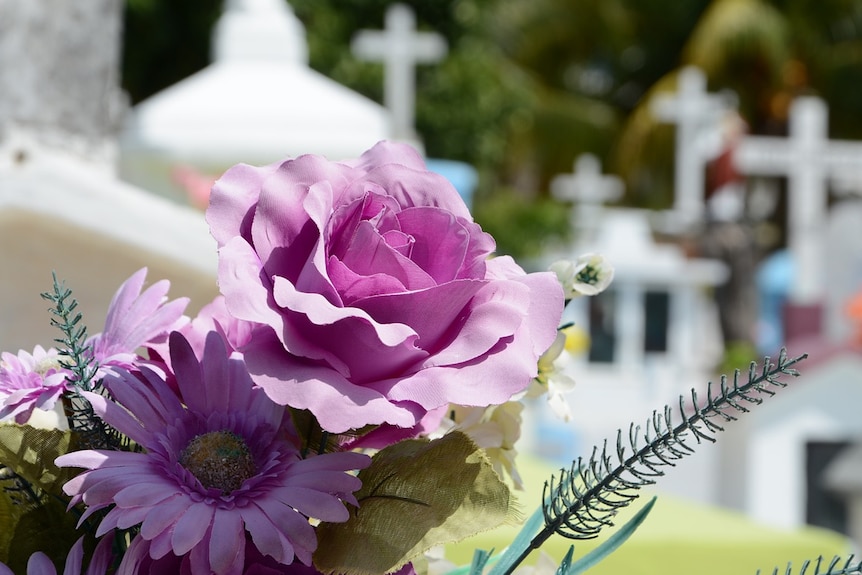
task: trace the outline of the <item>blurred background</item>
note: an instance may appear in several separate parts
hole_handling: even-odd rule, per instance
[[[191,296],[193,312],[215,295],[215,252],[201,215],[213,180],[237,161],[259,164],[306,152],[350,159],[383,138],[408,141],[426,155],[429,167],[449,177],[502,254],[511,254],[528,270],[545,269],[553,260],[599,251],[617,271],[614,283],[603,295],[572,301],[564,318],[572,323],[564,371],[577,382],[563,418],[539,401],[530,408],[520,449],[542,459],[530,466],[563,465],[684,394],[741,368],[744,381],[749,361],[787,347],[792,355],[808,352],[800,378],[664,477],[658,487],[680,505],[670,523],[700,506],[721,507],[783,542],[776,564],[760,557],[759,569],[848,546],[844,538],[821,540],[821,528],[862,540],[862,291],[862,0],[236,0],[92,0],[79,4],[59,0],[0,0],[0,270],[0,348],[11,350],[50,342],[50,326],[33,324],[46,307],[36,295],[48,288],[52,268],[73,287],[87,317],[102,317],[115,287],[133,271],[147,264],[151,280],[171,278],[174,296]],[[712,545],[717,557],[734,552],[713,532],[704,532],[699,549]],[[658,530],[666,541],[682,541],[682,533]],[[742,531],[741,524],[728,523],[723,533]],[[697,521],[726,525],[707,514]],[[647,537],[645,547],[666,549]]]
[[[421,28],[443,34],[450,49],[447,58],[437,64],[420,66],[416,73],[416,127],[430,157],[460,160],[476,167],[480,175],[475,203],[476,217],[497,237],[501,251],[520,256],[537,254],[545,241],[569,234],[567,214],[549,202],[549,183],[554,176],[571,170],[574,157],[587,151],[598,156],[609,172],[620,174],[626,181],[625,205],[657,209],[670,208],[673,195],[673,125],[650,122],[646,95],[672,87],[675,72],[688,63],[702,68],[712,89],[732,89],[739,98],[739,108],[752,134],[786,131],[789,104],[796,94],[817,93],[829,102],[830,135],[841,138],[862,137],[862,117],[857,113],[862,94],[862,9],[854,0],[811,1],[695,0],[540,0],[532,1],[478,0],[409,1]],[[133,105],[204,68],[211,62],[212,29],[221,13],[223,0],[192,0],[181,3],[156,0],[128,0],[123,23],[122,84]],[[383,65],[358,59],[349,47],[357,30],[382,28],[387,0],[291,0],[290,5],[305,27],[310,67],[376,101],[383,102]]]

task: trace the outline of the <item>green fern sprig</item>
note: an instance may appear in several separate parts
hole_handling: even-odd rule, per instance
[[[92,344],[87,342],[87,328],[82,322],[82,314],[76,311],[79,302],[72,296],[72,291],[56,278],[56,273],[52,273],[53,284],[52,291],[40,294],[42,298],[53,304],[49,311],[51,315],[51,325],[59,329],[64,336],[54,339],[59,345],[59,355],[65,359],[60,361],[61,365],[72,373],[67,379],[75,387],[72,392],[65,395],[63,400],[69,428],[77,433],[80,449],[129,449],[129,440],[108,425],[94,413],[88,401],[81,396],[79,391],[104,392],[100,380],[95,379],[100,367],[94,357]]]
[[[546,482],[543,497],[544,528],[536,535],[514,564],[518,564],[533,550],[537,549],[554,533],[573,539],[595,538],[603,527],[612,525],[614,516],[638,497],[640,488],[655,483],[655,478],[664,474],[662,467],[671,465],[695,450],[685,442],[693,436],[697,444],[705,440],[714,442],[716,433],[724,429],[719,423],[737,420],[736,413],[749,411],[747,404],[760,404],[766,396],[774,395],[776,389],[788,386],[778,378],[785,375],[794,377],[800,374],[792,367],[807,356],[790,359],[782,348],[776,364],[765,358],[760,374],[754,362],[750,364],[747,383],[739,384],[739,369],[734,374],[732,385],[728,385],[727,377],[722,375],[716,396],[713,382],[708,383],[706,404],[702,405],[694,388],[690,393],[690,402],[680,395],[678,410],[679,423],[674,425],[674,410],[668,405],[661,413],[654,412],[642,434],[641,427],[631,424],[625,446],[622,431],[618,431],[615,450],[609,452],[607,440],[601,450],[594,448],[590,460],[576,459],[569,470],[562,469],[558,480],[553,476]]]
[[[750,365],[747,383],[740,385],[738,369],[734,374],[732,386],[728,385],[726,376],[721,377],[717,396],[713,398],[715,386],[710,382],[707,387],[707,401],[702,407],[693,388],[688,407],[684,396],[679,396],[678,424],[674,425],[674,410],[667,405],[662,413],[654,412],[642,435],[640,426],[630,425],[627,440],[632,453],[628,456],[622,431],[617,432],[616,448],[610,453],[606,441],[600,453],[596,447],[588,461],[578,458],[570,470],[562,470],[556,485],[553,477],[546,485],[544,495],[546,503],[543,507],[547,529],[571,539],[587,539],[595,537],[604,526],[611,525],[615,513],[638,497],[639,488],[655,483],[655,478],[664,474],[662,467],[671,465],[695,450],[685,442],[692,436],[698,444],[703,440],[714,442],[716,433],[724,429],[717,421],[728,422],[736,419],[736,413],[749,411],[747,404],[760,404],[764,398],[775,394],[775,388],[787,387],[779,378],[783,375],[798,376],[798,372],[791,367],[806,356],[790,359],[783,349],[774,365],[767,356],[758,375],[755,362]]]
[[[77,387],[91,392],[95,386],[94,379],[98,369],[98,365],[93,356],[92,346],[87,343],[87,329],[85,325],[81,324],[82,314],[76,311],[78,304],[77,300],[72,297],[72,292],[62,283],[57,280],[56,273],[52,273],[53,285],[53,291],[41,293],[41,297],[53,304],[49,311],[51,315],[51,325],[58,328],[62,333],[64,337],[53,340],[59,344],[59,354],[66,358],[59,363],[73,374],[68,380]]]
[[[862,561],[858,561],[854,562],[854,556],[850,555],[847,559],[842,561],[840,557],[834,557],[829,563],[824,565],[822,556],[818,558],[813,564],[813,571],[808,572],[808,568],[812,565],[812,561],[805,561],[796,575],[862,575]],[[795,575],[791,565],[788,564],[783,575]],[[779,568],[773,570],[772,575],[780,575]],[[826,571],[820,570],[825,566]],[[760,575],[759,569],[756,575]]]

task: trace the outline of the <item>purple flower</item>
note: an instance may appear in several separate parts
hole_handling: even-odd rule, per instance
[[[134,274],[120,286],[109,306],[104,331],[90,338],[87,342],[93,346],[93,355],[100,367],[95,378],[101,378],[113,367],[129,368],[140,359],[135,350],[142,346],[154,345],[167,339],[167,334],[188,321],[182,316],[189,299],[183,297],[165,304],[169,282],[163,279],[141,293],[147,270],[143,268]],[[16,356],[4,351],[0,357],[0,419],[14,418],[17,423],[23,424],[29,420],[34,409],[51,410],[60,396],[71,387],[67,380],[71,372],[61,367],[58,351],[37,346],[32,355],[22,350]]]
[[[467,208],[447,179],[428,171],[419,155],[407,145],[380,143],[352,163],[336,163],[311,155],[259,168],[246,165],[233,167],[215,184],[206,219],[220,247],[219,283],[229,311],[238,318],[270,327],[254,331],[242,350],[254,379],[277,403],[311,411],[326,430],[337,433],[375,423],[413,429],[430,411],[452,404],[477,406],[500,404],[527,387],[537,371],[536,361],[554,340],[563,305],[562,291],[553,273],[527,274],[508,257],[489,258],[495,248],[494,240],[474,222]]]
[[[312,517],[325,521],[346,521],[349,513],[343,502],[357,504],[352,494],[360,485],[359,479],[345,472],[366,466],[371,459],[358,453],[340,452],[301,459],[295,444],[295,436],[283,407],[272,402],[261,390],[255,388],[240,357],[228,355],[221,337],[213,332],[209,336],[200,362],[185,339],[174,331],[169,340],[171,360],[179,391],[175,394],[158,374],[143,365],[138,377],[127,372],[106,376],[105,383],[117,403],[90,392],[82,392],[100,417],[146,450],[140,453],[90,450],[69,453],[56,459],[59,466],[83,467],[88,470],[66,483],[63,490],[72,497],[72,504],[86,503],[82,521],[99,509],[113,506],[98,525],[97,537],[113,529],[141,525],[138,537],[147,541],[151,559],[189,554],[192,573],[241,574],[247,533],[255,548],[283,564],[290,564],[296,558],[308,565],[316,545],[316,534],[308,519]]]
[[[163,575],[167,574],[186,575],[208,575],[210,571],[196,571],[192,568],[193,563],[191,553],[180,557],[170,554],[155,560],[150,555],[151,542],[137,536],[132,542],[125,555],[116,575]],[[272,558],[261,554],[250,540],[246,537],[244,562],[236,573],[243,575],[322,575],[313,567],[297,562],[287,565],[279,563]]]
[[[219,333],[231,351],[239,350],[249,341],[255,325],[235,318],[228,311],[223,296],[217,296],[213,301],[203,307],[195,318],[179,330],[186,338],[198,355],[203,351],[205,339],[210,332],[215,331]]]
[[[167,294],[170,284],[166,279],[157,282],[141,293],[148,269],[142,268],[126,280],[116,292],[109,306],[103,332],[92,337],[89,341],[93,347],[94,358],[102,368],[114,367],[131,368],[139,358],[136,352],[138,348],[163,342],[167,339],[167,334],[188,322],[182,315],[188,303],[188,298],[179,298],[167,303]],[[101,369],[98,376],[102,376],[108,371]]]
[[[57,400],[69,386],[67,379],[69,372],[60,365],[61,358],[56,350],[52,348],[46,350],[37,345],[32,354],[22,350],[16,355],[6,352],[0,353],[0,419],[14,419],[15,423],[24,424],[31,418],[34,409],[52,410]]]
[[[83,543],[83,536],[73,546],[67,556],[63,575],[105,575],[110,567],[112,559],[112,537],[107,537],[102,539],[96,547],[86,572],[81,571],[84,554]],[[49,558],[44,553],[38,552],[30,556],[27,566],[27,575],[57,575],[57,571]],[[14,575],[13,571],[0,562],[0,575]]]

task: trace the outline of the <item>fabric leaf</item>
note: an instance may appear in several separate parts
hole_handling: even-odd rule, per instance
[[[55,459],[69,451],[73,433],[68,431],[39,429],[25,425],[3,424],[0,428],[0,462],[33,485],[52,495],[63,496],[62,485],[79,471],[71,468],[61,469],[54,464]]]
[[[37,551],[44,552],[56,565],[62,565],[69,550],[82,533],[76,529],[77,518],[76,514],[66,512],[65,506],[59,499],[49,498],[43,505],[29,510],[19,518],[14,527],[14,534],[11,539],[5,561],[15,573],[25,573],[27,562],[31,554]]]
[[[394,571],[433,546],[458,541],[482,531],[494,528],[515,515],[509,490],[493,469],[483,450],[462,433],[454,432],[435,440],[406,440],[385,448],[375,455],[371,465],[358,474],[364,486],[355,494],[360,507],[351,509],[351,517],[346,523],[322,523],[318,528],[318,548],[314,556],[315,566],[323,573],[340,573],[346,575],[375,575]]]

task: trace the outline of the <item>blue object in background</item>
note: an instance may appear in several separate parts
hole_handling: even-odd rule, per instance
[[[784,330],[783,311],[794,277],[794,263],[790,251],[780,249],[765,259],[756,275],[756,283],[759,301],[759,311],[757,337],[758,352],[765,355],[771,354],[780,349],[784,342]]]
[[[459,161],[427,158],[425,161],[428,169],[447,178],[457,190],[464,201],[468,208],[472,208],[472,201],[475,190],[478,183],[478,174],[475,168],[469,164]]]

